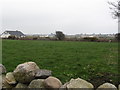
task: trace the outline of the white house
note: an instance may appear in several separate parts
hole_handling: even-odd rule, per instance
[[[8,38],[10,36],[14,36],[18,38],[22,37],[26,37],[25,36],[21,31],[7,31],[3,32],[0,36],[2,38]]]

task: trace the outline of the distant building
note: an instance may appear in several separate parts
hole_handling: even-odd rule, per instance
[[[15,36],[17,38],[25,37],[25,35],[20,31],[7,31],[3,32],[0,36],[2,38],[8,38],[10,36]]]

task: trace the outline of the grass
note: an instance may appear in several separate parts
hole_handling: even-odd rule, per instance
[[[68,41],[70,42],[64,41],[47,41],[19,40],[3,40],[2,43],[3,43],[2,50],[2,62],[6,67],[8,72],[14,70],[18,64],[23,63],[28,61],[32,61],[36,62],[38,66],[42,69],[48,69],[53,71],[53,76],[57,77],[64,83],[68,81],[72,78],[76,78],[79,77],[89,81],[96,85],[97,83],[98,85],[99,80],[107,81],[115,84],[117,83],[118,69],[118,45],[117,43],[99,42],[76,42]]]

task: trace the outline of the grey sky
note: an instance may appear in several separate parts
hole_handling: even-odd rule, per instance
[[[109,6],[107,2],[108,0],[6,0],[2,0],[2,29],[3,31],[7,29],[12,30],[20,30],[25,33],[29,34],[38,33],[46,34],[53,33],[57,30],[61,30],[62,31],[66,34],[70,34],[89,33],[117,33],[118,31],[118,27],[117,20],[113,20],[110,13]],[[109,0],[110,1],[115,1],[113,0]]]

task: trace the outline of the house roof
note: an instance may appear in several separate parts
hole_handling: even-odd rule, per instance
[[[12,35],[21,36],[26,36],[20,31],[4,31]]]

